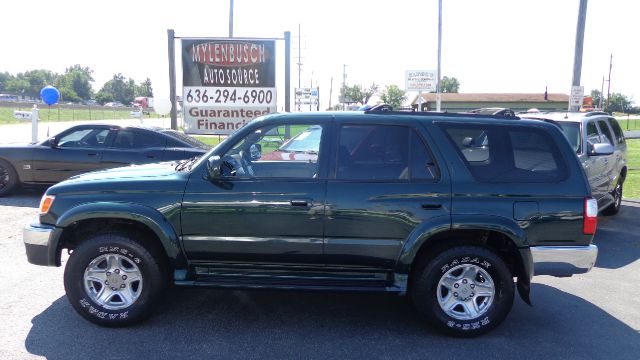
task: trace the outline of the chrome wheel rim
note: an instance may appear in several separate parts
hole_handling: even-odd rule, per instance
[[[622,186],[619,182],[615,187],[614,191],[614,195],[615,207],[617,208],[621,205],[622,193]]]
[[[441,278],[438,284],[437,293],[437,298],[440,308],[450,317],[460,320],[470,320],[475,319],[486,313],[491,307],[495,294],[495,285],[489,273],[481,267],[473,264],[462,264],[454,267],[447,271]]]
[[[126,308],[132,305],[139,297],[141,293],[143,285],[143,279],[139,267],[130,258],[117,254],[104,254],[94,259],[85,269],[83,280],[86,293],[93,301],[108,310],[118,310]]]

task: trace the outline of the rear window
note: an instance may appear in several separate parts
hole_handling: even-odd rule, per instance
[[[209,146],[202,142],[192,137],[180,132],[173,130],[164,130],[161,132],[175,139],[178,139],[192,147],[197,148],[208,149]],[[170,141],[167,146],[172,147],[184,147],[184,145],[178,142]]]
[[[620,126],[616,119],[612,118],[609,118],[608,120],[614,133],[617,143],[622,144],[620,143],[625,143],[625,139],[624,136],[623,131]]]
[[[483,182],[557,182],[566,178],[566,166],[559,150],[550,135],[543,130],[529,127],[468,124],[440,124],[450,141],[454,144],[461,158],[476,180]]]

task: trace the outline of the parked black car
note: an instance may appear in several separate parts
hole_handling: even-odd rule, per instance
[[[408,294],[419,311],[438,329],[454,336],[475,336],[488,331],[504,321],[512,305],[516,288],[528,304],[532,275],[568,276],[589,271],[595,263],[597,248],[592,242],[597,220],[597,205],[576,154],[558,127],[538,120],[519,120],[491,115],[367,111],[269,115],[251,122],[198,160],[172,164],[156,164],[107,170],[76,176],[49,188],[41,201],[39,217],[25,228],[24,241],[29,262],[40,265],[61,266],[61,250],[72,250],[63,275],[68,300],[77,312],[90,321],[105,326],[126,326],[147,317],[167,284],[242,289],[268,288],[331,291],[366,291]],[[301,146],[282,147],[292,138]]]
[[[129,165],[186,159],[206,153],[210,147],[198,140],[177,131],[156,127],[131,126],[127,127],[103,124],[90,124],[71,127],[63,132],[40,143],[19,145],[0,145],[0,196],[7,195],[21,184],[36,185],[41,184],[46,185],[56,183],[78,174],[95,170]]]

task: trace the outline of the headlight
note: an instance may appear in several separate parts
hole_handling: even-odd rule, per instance
[[[41,199],[39,209],[39,214],[42,215],[47,214],[50,209],[55,199],[55,195],[44,195]]]

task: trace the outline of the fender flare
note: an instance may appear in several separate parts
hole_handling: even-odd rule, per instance
[[[178,264],[186,264],[186,260],[183,255],[180,244],[179,238],[174,228],[164,216],[157,210],[146,206],[134,203],[114,202],[95,202],[91,203],[85,203],[75,207],[62,214],[57,220],[55,226],[58,228],[65,228],[76,222],[85,220],[106,219],[120,219],[127,220],[139,223],[150,229],[158,238],[169,260],[174,266]],[[60,231],[54,241],[52,248],[57,249],[62,232]]]
[[[523,300],[530,304],[529,297],[530,282],[533,275],[533,263],[525,233],[515,220],[499,216],[491,215],[472,214],[468,215],[452,215],[450,222],[448,216],[433,218],[417,227],[409,236],[403,247],[397,262],[395,272],[402,277],[408,276],[415,258],[422,247],[431,243],[436,235],[455,230],[486,230],[501,233],[511,240],[517,251],[519,258],[520,270],[525,276],[518,276],[518,289]]]

